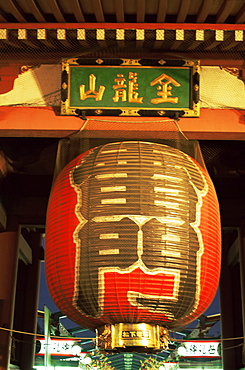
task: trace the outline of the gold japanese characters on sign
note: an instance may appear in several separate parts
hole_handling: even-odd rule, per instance
[[[179,116],[199,117],[199,62],[182,61],[182,63],[174,61],[150,61],[154,64],[149,66],[149,62],[142,61],[142,66],[139,61],[129,60],[127,62],[120,60],[114,60],[115,64],[106,60],[92,61],[89,65],[87,60],[79,59],[71,59],[62,63],[61,108],[61,114],[66,115],[79,115],[81,110],[87,115],[112,115],[116,116],[120,115],[151,116],[173,116],[177,111]]]
[[[123,330],[121,334],[122,334],[122,338],[150,338],[150,331],[148,330],[136,330],[132,331],[128,330]]]

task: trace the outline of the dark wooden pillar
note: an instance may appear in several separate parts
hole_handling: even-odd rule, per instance
[[[30,333],[36,333],[37,325],[37,313],[39,292],[40,274],[40,260],[42,248],[41,245],[41,234],[36,231],[30,231],[22,230],[25,240],[30,248],[31,252],[31,261],[26,261],[20,260],[19,263],[16,298],[15,309],[14,329],[20,331]],[[15,333],[16,340],[15,355],[15,362],[22,370],[31,370],[34,365],[34,359],[36,339],[34,335],[21,334]]]
[[[238,370],[243,368],[242,349],[243,339],[235,339],[243,337],[242,306],[241,293],[240,269],[238,256],[239,246],[239,237],[237,229],[227,229],[223,231],[222,240],[222,264],[221,268],[220,291],[221,324],[222,338],[223,339],[222,348],[223,370]]]
[[[16,287],[16,283],[18,260],[18,246],[19,232],[4,232],[0,234],[0,326],[11,330],[13,326],[14,307]],[[11,351],[11,339],[12,333],[4,330],[0,330],[0,370],[7,370],[10,359]]]
[[[245,348],[245,221],[243,221],[243,222],[240,229],[239,248],[239,255],[240,271],[241,291],[241,303],[242,307],[243,331],[243,338],[244,347],[242,348]],[[243,362],[243,367],[245,367],[245,353],[243,352],[242,360]]]

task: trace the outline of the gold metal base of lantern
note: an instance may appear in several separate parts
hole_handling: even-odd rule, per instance
[[[107,351],[114,350],[122,351],[153,352],[153,351],[167,349],[169,336],[167,328],[158,325],[154,325],[143,323],[119,323],[117,324],[107,324],[97,329],[96,337],[97,345],[99,349]]]

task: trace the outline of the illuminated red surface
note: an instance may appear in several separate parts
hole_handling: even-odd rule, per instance
[[[98,294],[92,291],[88,293],[90,302],[94,301],[100,308],[97,314],[88,314],[74,302],[75,282],[75,271],[80,275],[80,269],[76,266],[77,248],[74,242],[74,232],[79,223],[75,210],[77,202],[77,193],[71,185],[71,172],[91,151],[77,157],[64,168],[57,178],[52,191],[48,208],[46,238],[46,270],[47,282],[54,301],[61,311],[78,324],[84,327],[93,329],[105,323],[136,322],[154,323],[174,328],[188,323],[199,317],[208,307],[215,296],[219,280],[220,264],[220,228],[219,209],[215,191],[212,183],[207,172],[189,156],[187,161],[192,161],[203,175],[208,186],[208,191],[202,198],[202,203],[200,209],[200,223],[199,228],[203,242],[203,252],[196,270],[197,282],[199,292],[195,307],[190,302],[190,307],[182,317],[178,314],[176,318],[172,318],[157,308],[158,306],[157,299],[152,309],[132,305],[128,298],[128,292],[136,292],[140,294],[159,298],[159,302],[166,298],[173,297],[174,275],[170,272],[166,274],[160,271],[154,274],[136,266],[127,270],[103,271],[103,287],[99,287]],[[185,305],[193,299],[191,289],[193,282],[189,277],[189,281],[185,281],[181,287]],[[91,252],[87,268],[90,272],[90,265],[94,263],[93,259],[98,257]],[[183,262],[181,266],[183,277],[188,268],[192,270],[193,266],[188,266]],[[144,253],[150,253],[151,246],[144,246]],[[129,246],[125,246],[125,261],[127,256]],[[92,289],[94,277],[89,278]],[[93,229],[88,236],[93,239]],[[153,257],[156,267],[158,262],[155,256]],[[103,256],[99,257],[103,262]],[[178,305],[178,300],[174,302]],[[191,244],[188,248],[192,248]]]

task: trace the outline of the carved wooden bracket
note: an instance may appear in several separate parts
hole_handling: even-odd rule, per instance
[[[24,65],[12,63],[10,64],[0,64],[0,94],[3,94],[8,92],[12,90],[13,88],[15,79],[22,73],[23,73],[27,71],[32,67]]]
[[[245,83],[245,66],[233,67],[222,67],[221,65],[221,69],[227,72],[236,77]]]

